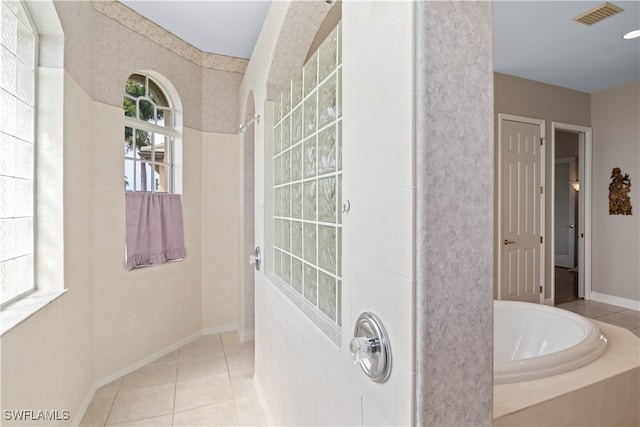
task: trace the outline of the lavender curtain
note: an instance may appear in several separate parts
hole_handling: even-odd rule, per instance
[[[186,249],[184,245],[184,233],[181,194],[138,192],[126,192],[126,264],[127,270],[142,266],[161,264],[172,260],[183,259],[186,255]]]

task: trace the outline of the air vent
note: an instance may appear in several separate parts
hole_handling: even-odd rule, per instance
[[[607,18],[623,11],[623,9],[610,3],[606,2],[592,9],[585,13],[573,18],[575,22],[576,21],[588,26],[592,25],[601,21]]]

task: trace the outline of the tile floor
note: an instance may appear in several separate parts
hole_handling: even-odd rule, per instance
[[[152,426],[156,427],[173,426],[266,426],[267,422],[253,384],[254,364],[254,343],[240,343],[235,332],[203,336],[179,349],[97,390],[81,422],[80,426]],[[640,312],[594,301],[577,300],[557,306],[581,315],[626,328],[640,337]]]
[[[97,390],[81,422],[81,426],[222,426],[265,426],[267,422],[253,384],[254,364],[254,342],[240,343],[236,331],[222,334],[205,335],[175,351]]]
[[[640,337],[640,312],[612,305],[594,301],[587,301],[583,299],[557,305],[558,308],[562,308],[576,313],[589,318],[608,323],[628,329],[636,335]]]

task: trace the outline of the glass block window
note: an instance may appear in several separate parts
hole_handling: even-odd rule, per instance
[[[34,167],[35,145],[35,108],[36,64],[38,35],[23,4],[18,1],[3,1],[1,5],[1,46],[0,69],[1,78],[0,103],[0,269],[1,303],[7,303],[35,289],[34,264]]]
[[[317,315],[329,323],[338,327],[342,325],[341,312],[342,281],[341,276],[341,233],[342,137],[341,84],[342,68],[341,53],[341,25],[339,24],[304,66],[302,71],[287,85],[275,103],[274,150],[274,273],[295,292],[304,298],[306,307],[317,309]]]
[[[159,192],[174,193],[174,149],[176,133],[174,112],[165,93],[155,81],[147,75],[139,74],[132,74],[126,84],[123,105],[125,117],[125,138],[124,147],[125,167],[124,186],[126,191]]]

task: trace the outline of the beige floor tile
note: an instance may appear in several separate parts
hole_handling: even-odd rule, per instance
[[[139,420],[171,414],[173,410],[175,383],[166,384],[128,390],[120,390],[117,395],[107,421],[107,425]]]
[[[224,353],[213,353],[213,354],[195,358],[186,358],[178,360],[178,368],[177,381],[183,381],[189,379],[212,375],[227,372],[227,365]]]
[[[175,413],[173,425],[176,426],[239,426],[238,419],[236,412],[235,402],[232,400],[225,402]]]
[[[640,317],[635,317],[625,314],[621,313],[615,313],[602,316],[596,318],[597,320],[612,324],[623,327],[629,329],[634,329],[640,327]]]
[[[576,300],[570,302],[558,304],[555,306],[558,308],[563,308],[565,309],[569,307],[575,307],[573,306],[584,305],[580,303],[583,300]]]
[[[606,310],[613,312],[619,312],[625,310],[623,307],[621,307],[609,304],[596,301],[586,301],[586,306],[599,309]]]
[[[255,398],[250,398],[236,399],[236,406],[239,423],[242,426],[268,426],[267,418],[257,397]]]
[[[620,312],[620,314],[622,314],[637,318],[639,318],[640,320],[640,311],[628,309],[626,309]]]
[[[121,377],[101,387],[95,392],[94,397],[99,396],[108,395],[119,390],[123,378]]]
[[[203,377],[178,382],[176,386],[175,411],[183,411],[214,404],[229,400],[233,400],[233,396],[229,374],[225,373]]]
[[[575,306],[567,307],[566,309],[573,312],[589,318],[595,318],[606,315],[615,313],[613,311],[594,307],[585,305],[577,305]]]
[[[209,356],[215,353],[222,353],[223,351],[222,342],[219,334],[212,334],[203,336],[184,346],[179,351],[179,360],[182,360],[186,358],[193,358]]]
[[[252,350],[254,347],[254,341],[240,342],[239,336],[236,331],[231,331],[233,332],[228,332],[220,334],[225,352],[232,350],[247,349],[251,348]]]
[[[253,367],[255,363],[254,356],[254,348],[244,348],[242,349],[231,350],[225,353],[226,358],[229,371]]]
[[[80,423],[80,426],[96,426],[101,427],[105,425],[108,416],[113,404],[116,392],[110,392],[114,394],[110,396],[94,397],[88,406],[86,411]]]
[[[231,371],[230,374],[231,383],[233,394],[236,399],[245,398],[253,398],[257,397],[257,394],[253,380],[254,374],[254,368],[252,367]]]
[[[153,362],[123,377],[122,383],[119,390],[125,390],[169,383],[172,383],[176,381],[176,377],[178,361],[165,362]]]
[[[113,425],[119,427],[171,427],[173,419],[173,414],[165,415],[165,416],[149,418],[136,421],[122,423]]]
[[[178,360],[178,350],[177,350],[170,353],[169,353],[162,357],[154,361],[155,362],[166,362],[171,361]]]

